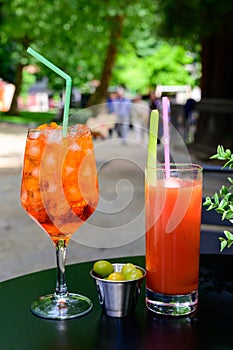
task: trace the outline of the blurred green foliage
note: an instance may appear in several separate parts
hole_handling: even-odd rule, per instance
[[[17,116],[10,116],[5,113],[0,113],[0,122],[6,122],[18,124],[33,125],[39,125],[44,123],[48,123],[54,120],[55,114],[55,112],[35,112],[21,111],[19,115]]]
[[[0,77],[10,81],[13,75],[8,73],[14,71],[17,63],[24,65],[34,63],[38,65],[40,69],[37,73],[37,80],[45,75],[49,77],[50,88],[56,91],[61,90],[64,85],[64,81],[25,52],[29,45],[72,76],[74,85],[80,88],[81,92],[92,92],[93,88],[90,83],[94,79],[100,79],[101,74],[109,42],[110,29],[113,24],[112,18],[117,15],[124,16],[124,26],[122,36],[118,50],[118,58],[114,68],[111,84],[124,84],[134,90],[143,91],[151,85],[160,84],[195,84],[195,79],[185,70],[185,64],[195,62],[195,57],[188,56],[185,49],[180,46],[171,45],[161,42],[156,33],[162,19],[157,2],[135,0],[119,1],[114,0],[100,1],[91,0],[87,2],[83,0],[73,0],[59,1],[41,0],[36,2],[32,0],[2,0],[0,10],[0,37],[2,45],[0,52]]]

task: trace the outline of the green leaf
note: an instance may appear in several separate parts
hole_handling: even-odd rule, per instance
[[[225,218],[226,220],[230,220],[233,219],[233,214],[229,209],[227,212],[226,210]]]
[[[219,198],[217,193],[215,193],[213,197],[214,201],[216,205],[219,205]]]
[[[225,213],[225,210],[222,208],[216,208],[216,212],[222,215],[223,214]]]
[[[209,211],[217,208],[218,207],[214,204],[212,204],[208,207],[210,208],[207,208],[207,211]]]
[[[225,199],[222,199],[219,204],[219,209],[221,208],[225,208],[223,207],[227,204],[226,203]]]
[[[203,205],[209,205],[211,203],[211,199],[208,195],[205,199],[205,203],[204,201]]]
[[[228,241],[227,248],[229,248],[233,245],[233,241]]]
[[[231,159],[225,163],[223,167],[224,168],[228,168],[226,167],[232,168],[233,162],[233,160]]]
[[[230,177],[228,177],[228,181],[232,184],[233,184],[233,179]]]
[[[231,153],[230,149],[226,149],[226,151],[225,152],[227,157],[231,157]]]
[[[225,229],[224,233],[227,239],[233,241],[233,234],[230,232],[226,230]]]
[[[223,194],[223,196],[229,192],[228,188],[226,186],[222,185],[220,192],[222,196]]]
[[[222,252],[227,245],[227,241],[226,240],[222,240],[220,246],[220,252]]]
[[[232,233],[228,231],[224,231],[224,233],[226,237],[227,238],[219,237],[220,243],[221,241],[220,248],[221,253],[226,247],[229,248],[233,245],[233,235]]]

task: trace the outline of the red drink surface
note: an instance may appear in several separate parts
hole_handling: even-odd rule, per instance
[[[60,239],[68,241],[71,236],[79,227],[94,211],[98,202],[98,182],[92,140],[90,130],[84,125],[78,125],[76,131],[74,126],[68,133],[66,139],[62,137],[62,129],[54,123],[50,125],[44,125],[33,131],[28,134],[25,151],[22,181],[21,192],[21,202],[23,207],[28,213],[50,236],[55,243]]]
[[[147,288],[158,293],[167,294],[186,294],[198,289],[198,285],[200,246],[200,225],[201,221],[202,189],[201,181],[187,180],[180,180],[180,187],[165,187],[165,180],[158,180],[156,186],[146,186],[146,257],[147,279]]]

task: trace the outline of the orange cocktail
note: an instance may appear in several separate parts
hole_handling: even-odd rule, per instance
[[[67,242],[71,236],[79,227],[94,211],[98,202],[98,190],[96,168],[91,135],[89,129],[84,125],[79,125],[78,133],[75,126],[69,129],[69,133],[67,138],[63,138],[61,127],[53,123],[49,125],[44,124],[36,129],[29,131],[27,139],[22,180],[21,201],[24,208],[33,219],[37,221],[50,236],[55,245],[59,239],[63,239]]]
[[[72,235],[92,214],[96,209],[99,197],[96,165],[90,129],[85,125],[76,125],[69,127],[65,135],[61,127],[55,123],[45,124],[28,131],[25,151],[21,190],[21,202],[24,209],[49,235],[53,242],[56,249],[57,263],[57,277],[55,293],[41,297],[32,304],[31,311],[40,317],[52,319],[65,319],[77,317],[83,315],[91,310],[93,304],[89,298],[75,293],[69,293],[65,282],[65,265],[67,244]]]
[[[153,300],[153,293],[157,296],[160,294],[167,297],[166,303],[169,304],[169,296],[190,295],[197,292],[198,287],[200,244],[200,230],[202,195],[202,185],[201,168],[197,166],[185,166],[171,172],[171,177],[167,180],[163,178],[164,170],[156,169],[156,173],[158,177],[155,184],[151,185],[146,181],[146,257],[147,279],[147,293]],[[160,299],[157,303],[161,305],[162,301]],[[152,300],[148,304],[154,304]],[[161,307],[159,312],[163,313]],[[171,304],[175,303],[174,298]]]

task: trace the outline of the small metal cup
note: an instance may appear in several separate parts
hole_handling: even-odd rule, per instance
[[[92,270],[90,273],[95,281],[99,300],[102,309],[105,314],[111,317],[124,317],[129,315],[134,312],[138,297],[140,293],[143,279],[145,278],[146,272],[142,267],[135,266],[142,271],[143,275],[141,278],[135,280],[119,281],[114,281],[98,278]],[[122,268],[125,264],[119,263],[113,264],[115,272],[120,272]]]

